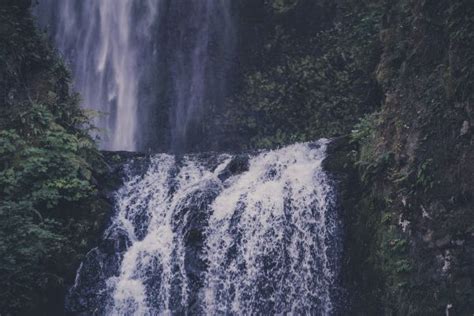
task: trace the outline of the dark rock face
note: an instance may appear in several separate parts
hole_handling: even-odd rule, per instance
[[[176,229],[180,229],[184,237],[185,256],[184,263],[188,285],[190,291],[189,304],[187,311],[191,314],[200,314],[204,311],[201,310],[199,292],[204,285],[203,280],[207,265],[204,258],[204,253],[205,231],[207,230],[209,214],[206,211],[208,207],[216,197],[220,190],[217,183],[209,183],[205,190],[195,192],[187,204],[188,206],[183,211],[188,213],[185,223],[180,223]]]
[[[230,162],[225,168],[218,176],[221,181],[224,181],[230,177],[234,175],[239,174],[243,172],[248,171],[249,165],[249,156],[247,155],[241,154],[243,155],[238,155],[232,158]]]
[[[355,160],[357,177],[352,179],[347,173],[347,168],[342,168],[350,186],[359,196],[354,196],[350,189],[342,193],[344,198],[354,202],[345,209],[346,243],[346,281],[352,294],[352,312],[356,314],[390,314],[401,315],[440,314],[467,315],[474,309],[472,213],[474,208],[473,191],[474,158],[473,141],[469,126],[472,126],[473,72],[472,67],[463,68],[472,57],[474,24],[466,21],[466,16],[472,16],[474,8],[469,1],[448,2],[426,1],[398,1],[386,6],[380,37],[383,50],[376,75],[384,96],[381,108],[373,118],[369,136],[359,143],[356,155],[349,154],[346,160],[348,166]]]
[[[410,268],[403,272],[388,271],[385,282],[396,295],[386,295],[385,305],[401,314],[428,312],[434,313],[469,314],[474,308],[472,226],[466,223],[472,221],[474,206],[473,197],[474,151],[472,133],[460,134],[465,121],[472,122],[472,109],[474,74],[472,67],[464,68],[474,46],[474,21],[466,22],[466,17],[474,15],[474,7],[470,1],[445,2],[427,1],[415,1],[410,4],[403,2],[392,5],[384,22],[381,40],[384,48],[377,75],[385,95],[381,116],[385,124],[379,128],[379,150],[393,153],[394,161],[383,174],[385,184],[380,183],[382,190],[390,193],[386,208],[392,215],[392,224],[398,226],[402,238],[408,240],[407,253],[399,257],[398,271],[404,271],[403,260],[408,259]],[[385,183],[389,178],[398,175],[407,179]],[[393,281],[403,282],[406,277],[406,286],[397,287]],[[426,241],[431,233],[435,243]],[[394,55],[405,56],[395,60]],[[461,241],[461,245],[456,245],[455,240]],[[405,26],[397,29],[396,24]]]
[[[120,230],[110,230],[110,234],[106,232],[102,239],[98,239],[97,247],[88,252],[77,272],[75,283],[70,285],[80,289],[74,292],[70,291],[66,296],[65,304],[68,306],[68,311],[76,315],[105,314],[103,308],[111,298],[109,293],[99,290],[107,287],[106,282],[109,278],[118,275],[120,266],[119,263],[123,257],[123,253],[130,245],[130,240],[125,232]],[[103,208],[107,209],[107,218],[104,224],[102,231],[104,231],[114,213],[115,193],[123,183],[127,173],[125,167],[134,169],[138,172],[145,169],[147,161],[144,154],[127,152],[102,152],[108,169],[98,180],[98,186],[101,190],[100,195],[104,200]],[[87,270],[82,268],[87,265]],[[94,306],[93,310],[90,306]]]
[[[353,157],[357,150],[357,145],[352,143],[350,137],[345,136],[334,139],[329,143],[327,151],[328,157],[323,164],[333,182],[336,189],[338,208],[342,222],[343,232],[341,237],[343,241],[342,258],[342,287],[346,291],[339,293],[343,302],[340,310],[345,314],[349,315],[361,313],[365,313],[368,309],[364,310],[358,310],[354,308],[354,301],[359,299],[358,293],[363,293],[368,289],[359,287],[359,278],[366,272],[361,272],[358,268],[368,271],[372,268],[367,265],[363,268],[356,265],[360,262],[365,262],[370,255],[371,250],[360,245],[359,241],[365,238],[370,238],[373,231],[370,227],[370,223],[365,223],[359,219],[360,215],[356,207],[360,202],[364,189],[360,179],[358,171],[353,161]]]

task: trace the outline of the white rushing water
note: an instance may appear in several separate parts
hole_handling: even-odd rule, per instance
[[[222,191],[211,206],[212,213],[209,225],[206,255],[210,265],[206,277],[206,308],[212,314],[230,312],[252,314],[257,310],[264,313],[266,309],[282,312],[303,313],[313,311],[316,303],[324,314],[329,314],[333,308],[329,291],[335,275],[326,251],[326,239],[334,233],[335,223],[328,212],[332,210],[333,204],[332,189],[321,166],[324,155],[324,147],[314,151],[304,145],[294,145],[281,150],[263,154],[252,159],[249,172],[230,180],[229,186]]]
[[[117,193],[116,214],[103,238],[119,240],[125,236],[127,246],[115,248],[113,256],[107,255],[107,250],[93,250],[80,268],[75,286],[71,289],[68,310],[78,312],[97,311],[101,314],[114,315],[201,314],[207,315],[226,314],[242,315],[257,314],[298,314],[331,315],[336,314],[339,262],[339,229],[333,189],[321,165],[325,157],[326,140],[313,144],[298,144],[252,156],[246,161],[230,155],[176,157],[164,154],[153,156],[146,166],[146,172],[139,172],[130,165],[128,180]],[[102,295],[103,301],[96,299]]]

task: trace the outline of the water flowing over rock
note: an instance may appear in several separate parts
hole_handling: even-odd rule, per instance
[[[144,162],[131,161],[127,166],[127,177],[122,188],[116,194],[116,210],[99,246],[91,251],[79,269],[76,281],[68,296],[67,309],[71,312],[87,315],[92,313],[114,315],[198,314],[298,314],[333,315],[337,313],[339,304],[340,228],[334,190],[330,180],[322,167],[327,141],[323,140],[315,143],[297,144],[273,151],[263,152],[254,155],[204,154],[177,157],[166,154],[153,155]]]

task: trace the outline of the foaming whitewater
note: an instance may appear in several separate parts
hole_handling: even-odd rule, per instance
[[[253,155],[192,155],[179,158],[164,154],[132,161],[127,165],[127,178],[123,186],[116,194],[116,212],[98,248],[91,250],[82,264],[67,299],[67,311],[85,315],[92,313],[111,315],[201,314],[207,315],[292,314],[332,315],[337,314],[339,301],[340,235],[337,207],[331,182],[322,167],[327,141],[323,140],[315,143],[296,144],[282,149]]]

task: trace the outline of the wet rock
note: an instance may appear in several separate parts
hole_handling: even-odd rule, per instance
[[[80,315],[103,314],[105,311],[103,309],[111,298],[111,293],[106,290],[107,286],[106,282],[109,277],[118,273],[119,266],[116,254],[109,254],[103,253],[98,247],[88,253],[78,272],[78,276],[74,285],[71,289],[66,297],[66,305],[67,311],[76,315]]]
[[[247,155],[238,155],[233,158],[225,168],[218,176],[218,177],[221,181],[225,181],[226,180],[232,176],[242,173],[249,170],[249,156]]]
[[[435,243],[438,248],[443,248],[449,245],[451,240],[451,237],[448,235],[443,238],[436,241]]]
[[[433,238],[433,232],[432,230],[428,230],[422,237],[423,241],[425,241],[427,243],[431,243]]]
[[[105,254],[112,254],[124,252],[131,244],[128,235],[125,231],[121,230],[115,230],[112,234],[103,239],[99,245],[99,250]]]
[[[463,246],[465,242],[464,240],[456,240],[454,243],[458,246]]]

